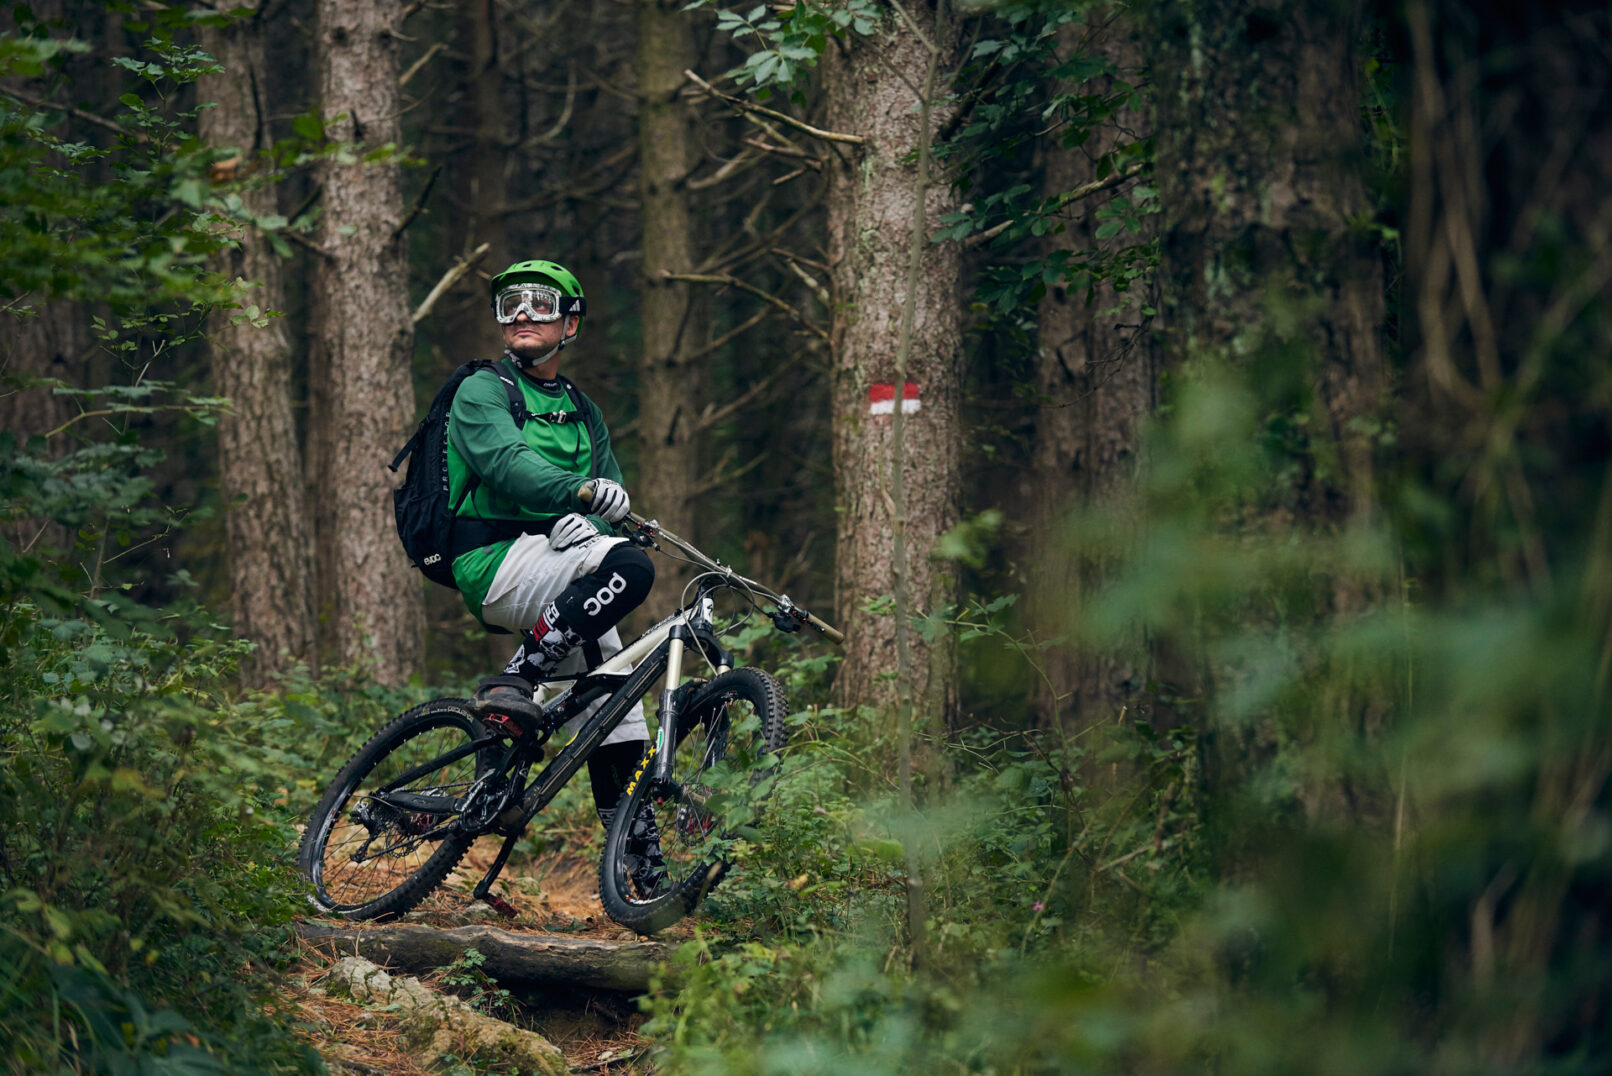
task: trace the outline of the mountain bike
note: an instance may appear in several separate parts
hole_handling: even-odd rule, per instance
[[[788,634],[808,625],[837,643],[843,635],[784,595],[742,575],[651,520],[629,514],[621,529],[634,544],[694,563],[700,570],[683,593],[693,597],[616,654],[578,676],[541,685],[534,694],[544,718],[534,726],[473,713],[466,698],[442,698],[408,710],[381,729],[342,767],[308,819],[296,862],[312,885],[311,902],[323,912],[353,919],[393,918],[411,910],[447,878],[479,836],[503,836],[503,845],[471,895],[512,919],[516,910],[490,889],[525,829],[660,677],[658,728],[611,818],[599,867],[600,900],[611,919],[644,935],[658,931],[689,914],[727,871],[729,839],[755,821],[775,777],[788,712],[781,685],[765,670],[735,666],[713,623],[716,595],[729,591]],[[597,708],[535,776],[553,732],[597,703]],[[659,862],[648,870],[641,854],[646,834],[659,840]]]

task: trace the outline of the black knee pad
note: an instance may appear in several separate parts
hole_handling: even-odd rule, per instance
[[[653,586],[654,566],[642,549],[624,544],[611,548],[596,569],[578,578],[555,599],[555,605],[568,626],[586,640],[596,639],[644,601]]]
[[[602,560],[598,572],[617,571],[629,580],[629,585],[640,590],[639,603],[648,594],[655,577],[654,563],[642,549],[630,544],[623,543],[612,548]]]

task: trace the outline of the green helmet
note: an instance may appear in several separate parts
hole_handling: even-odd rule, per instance
[[[580,336],[581,323],[586,310],[586,301],[580,283],[572,273],[557,263],[543,260],[518,261],[490,279],[490,296],[498,321],[503,322],[514,319],[513,309],[506,317],[500,306],[500,296],[514,285],[536,283],[550,286],[558,292],[560,301],[555,316],[576,316],[579,321],[576,336]]]

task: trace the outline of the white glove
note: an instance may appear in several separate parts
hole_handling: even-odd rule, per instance
[[[618,522],[627,516],[630,510],[630,501],[627,491],[618,483],[608,479],[593,480],[593,498],[589,506],[589,512],[602,518],[612,524]]]
[[[589,540],[599,535],[597,529],[581,513],[572,513],[562,517],[553,524],[548,535],[551,549],[558,551],[566,549]]]

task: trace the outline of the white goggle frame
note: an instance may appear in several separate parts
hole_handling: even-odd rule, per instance
[[[496,321],[501,324],[512,324],[523,311],[531,321],[541,323],[553,322],[561,317],[561,295],[557,288],[539,284],[517,284],[498,292],[494,304],[494,313]],[[537,308],[538,302],[546,302],[549,313],[540,313]]]

